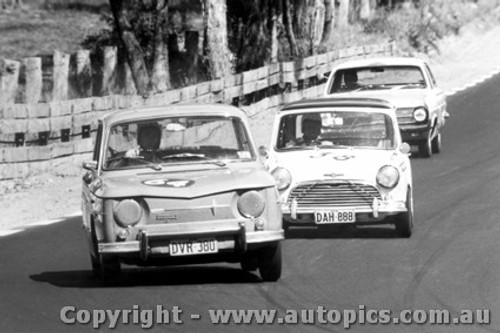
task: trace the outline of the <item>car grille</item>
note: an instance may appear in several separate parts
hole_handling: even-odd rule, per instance
[[[413,112],[414,108],[397,108],[396,112],[398,123],[399,125],[410,124],[414,124],[416,123],[413,117]]]
[[[321,207],[324,208],[350,207],[354,206],[359,207],[369,207],[372,205],[374,198],[381,199],[380,192],[373,186],[364,184],[347,182],[339,181],[341,182],[325,182],[300,184],[291,191],[289,198],[290,202],[294,199],[296,200],[298,209],[304,209]]]

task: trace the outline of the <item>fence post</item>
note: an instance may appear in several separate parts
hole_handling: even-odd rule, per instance
[[[103,70],[101,90],[99,93],[100,96],[110,95],[115,88],[115,84],[117,65],[117,48],[112,46],[106,46],[103,51]]]
[[[18,83],[20,67],[20,63],[16,61],[5,59],[0,59],[0,104],[10,103],[14,103],[16,98],[18,87]]]
[[[70,55],[55,51],[53,57],[53,83],[52,100],[57,101],[66,100],[68,97],[69,75],[69,67]]]
[[[25,68],[25,103],[38,103],[41,97],[43,81],[42,83],[42,63],[41,58],[37,57],[32,57],[23,59],[23,64]]]
[[[90,50],[78,50],[76,54],[76,78],[77,88],[79,96],[83,97],[87,97],[92,96],[92,73],[90,57]]]

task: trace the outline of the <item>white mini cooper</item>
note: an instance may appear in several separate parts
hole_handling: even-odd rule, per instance
[[[281,199],[285,230],[295,226],[329,226],[339,224],[394,224],[399,235],[403,237],[411,237],[413,222],[412,174],[409,156],[410,145],[402,142],[394,107],[386,101],[378,99],[362,98],[334,98],[330,97],[297,102],[286,105],[277,114],[274,126],[270,150],[261,149],[261,154],[266,156],[269,169],[276,180]]]

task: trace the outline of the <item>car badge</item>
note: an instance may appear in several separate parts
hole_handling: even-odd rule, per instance
[[[324,176],[331,177],[331,178],[335,178],[339,177],[344,176],[344,173],[337,173],[331,172],[333,173],[324,174]]]

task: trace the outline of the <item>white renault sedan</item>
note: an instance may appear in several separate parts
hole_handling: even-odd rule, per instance
[[[275,120],[270,150],[261,149],[261,153],[267,160],[269,169],[276,180],[281,200],[285,230],[293,226],[312,227],[325,227],[341,224],[363,225],[394,224],[399,235],[403,237],[411,237],[413,222],[412,174],[409,156],[410,146],[402,141],[396,118],[394,106],[386,101],[378,99],[362,98],[320,98],[292,103],[285,106],[278,112]]]
[[[441,132],[448,114],[446,110],[446,98],[443,91],[439,88],[428,64],[422,59],[407,57],[385,57],[347,61],[333,68],[329,76],[324,93],[327,96],[345,97],[352,96],[381,98],[389,101],[396,106],[396,113],[403,140],[408,143],[418,147],[420,155],[427,157],[431,157],[433,153],[438,153],[442,150],[441,137]]]

